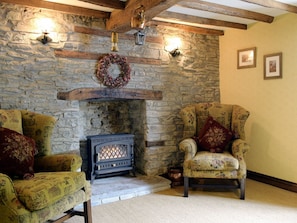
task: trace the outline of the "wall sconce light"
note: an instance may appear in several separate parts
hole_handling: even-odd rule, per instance
[[[111,39],[112,46],[111,47],[111,51],[115,52],[119,51],[118,44],[118,33],[114,32],[112,32]]]
[[[176,49],[173,50],[169,52],[173,57],[175,57],[179,55],[180,55],[180,50],[176,48]]]
[[[165,51],[169,52],[173,57],[175,57],[179,55],[180,55],[180,50],[179,50],[181,43],[181,42],[180,38],[171,38],[167,40],[167,43],[165,47]]]
[[[55,25],[54,24],[53,20],[49,18],[40,18],[36,20],[36,25],[38,28],[42,33],[43,34],[38,37],[37,36],[37,40],[44,44],[46,44],[52,41],[52,38],[49,37],[49,32],[54,30]]]
[[[145,20],[145,10],[143,5],[140,6],[140,7],[135,10],[131,18],[131,27],[137,29],[142,29],[144,28]]]
[[[52,40],[48,35],[49,33],[45,31],[46,32],[42,32],[44,33],[36,39],[44,44],[48,44],[47,43],[52,41]]]
[[[134,34],[135,38],[135,44],[138,45],[144,45],[145,41],[145,34],[144,32],[139,30],[138,32]]]

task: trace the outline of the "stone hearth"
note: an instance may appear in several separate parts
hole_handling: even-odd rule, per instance
[[[144,195],[164,190],[170,188],[171,181],[167,179],[160,176],[147,176],[139,174],[136,174],[136,177],[128,175],[97,179],[92,185],[92,205],[94,206],[127,199]]]

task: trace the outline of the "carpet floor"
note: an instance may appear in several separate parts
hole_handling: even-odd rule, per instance
[[[278,223],[282,222],[287,223],[297,223],[297,194],[265,184],[248,179],[246,187],[246,200],[239,200],[238,194],[233,191],[212,191],[190,190],[188,199],[183,197],[183,186],[176,187],[142,196],[92,207],[93,223],[184,223],[198,223],[196,222],[206,223]],[[68,223],[84,223],[83,218],[79,217],[75,217],[66,221]]]

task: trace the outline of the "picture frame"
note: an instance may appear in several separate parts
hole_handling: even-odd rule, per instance
[[[266,55],[264,55],[264,78],[265,80],[269,79],[273,79],[282,78],[282,53],[280,52],[281,53],[277,53]]]
[[[237,68],[240,69],[247,68],[251,68],[256,67],[256,47],[251,47],[253,48],[249,48],[238,50],[237,55]]]

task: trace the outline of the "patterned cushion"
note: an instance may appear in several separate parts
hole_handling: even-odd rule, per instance
[[[227,170],[231,171],[234,170],[238,170],[239,166],[239,161],[229,153],[230,152],[225,151],[222,153],[210,153],[206,151],[199,151],[193,159],[188,161],[186,167],[189,168],[193,171],[212,170],[217,170],[215,171],[222,170]]]
[[[54,203],[59,200],[65,196],[73,193],[79,190],[84,187],[86,182],[85,173],[83,172],[43,172],[39,173],[36,173],[33,179],[27,181],[21,180],[15,180],[13,181],[16,192],[19,199],[30,211],[39,210],[48,206]]]
[[[232,138],[233,136],[232,132],[227,129],[218,122],[215,120],[210,116],[209,116],[204,126],[200,131],[198,137],[198,143],[199,147],[200,147],[211,152],[223,152],[225,148]]]
[[[0,110],[0,127],[2,127],[10,129],[15,131],[21,134],[23,134],[22,126],[22,122],[21,111],[17,110]]]
[[[34,140],[23,135],[15,131],[6,128],[0,127],[0,172],[4,173],[12,177],[19,176],[26,179],[31,178],[34,174],[33,168],[34,162],[34,156],[36,152],[35,144]]]

